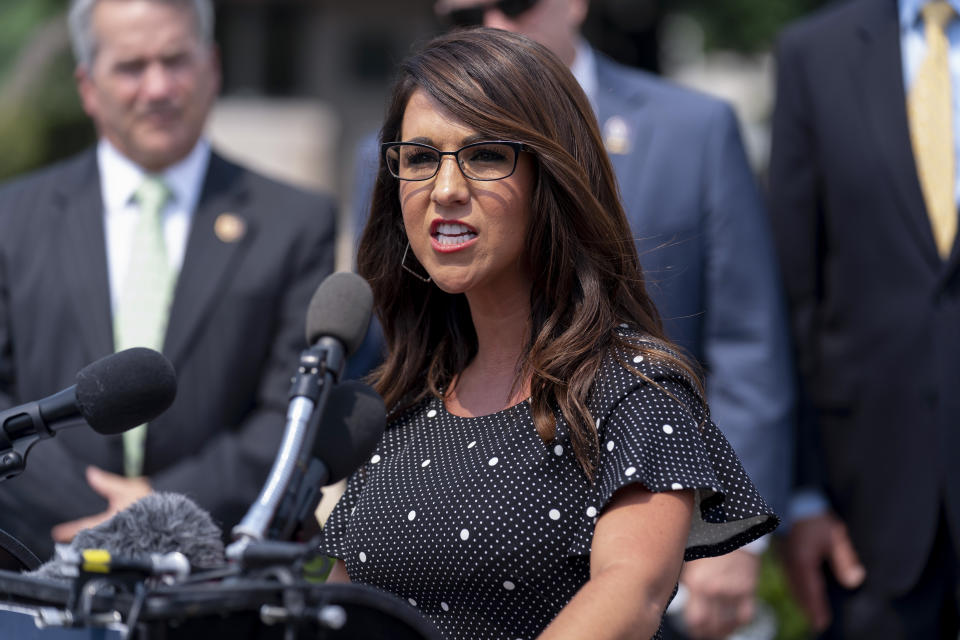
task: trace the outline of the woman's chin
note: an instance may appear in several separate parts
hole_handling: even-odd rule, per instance
[[[469,266],[453,265],[431,265],[432,268],[426,270],[432,281],[437,287],[446,293],[451,294],[456,294],[465,293],[476,286],[476,270]]]
[[[441,290],[446,293],[451,295],[465,293],[470,289],[469,284],[460,279],[440,276],[432,277],[433,283]]]

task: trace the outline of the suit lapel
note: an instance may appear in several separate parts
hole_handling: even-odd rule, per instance
[[[902,213],[910,235],[921,247],[926,260],[936,269],[940,269],[942,265],[936,249],[917,175],[906,112],[906,97],[903,81],[899,25],[896,4],[893,0],[864,3],[867,10],[858,29],[859,48],[854,70],[855,81],[860,87],[863,109],[872,128],[873,135],[884,163],[890,171],[890,179],[901,205],[898,209]]]
[[[199,202],[193,220],[182,267],[178,278],[164,345],[164,353],[176,365],[182,360],[199,330],[208,319],[213,307],[235,271],[232,267],[249,245],[255,231],[253,223],[242,211],[248,197],[243,171],[212,153]]]
[[[81,159],[76,171],[64,178],[53,201],[60,207],[62,233],[57,234],[58,254],[49,258],[60,262],[66,294],[74,306],[79,335],[91,361],[114,351],[112,325],[102,199],[95,151],[91,151]]]
[[[625,82],[619,75],[615,64],[596,51],[596,61],[598,94],[595,98],[598,122],[605,147],[619,180],[623,176],[644,176],[643,170],[652,145],[651,141],[654,134],[653,119],[648,117],[646,101],[636,82]],[[637,188],[637,184],[630,185],[620,183],[621,197],[626,201],[631,197],[627,190]]]

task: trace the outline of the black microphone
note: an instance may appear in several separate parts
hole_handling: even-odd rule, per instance
[[[326,368],[331,370],[339,380],[346,357],[354,353],[362,344],[366,335],[373,307],[373,294],[368,284],[362,277],[350,272],[338,272],[327,277],[317,289],[308,306],[306,321],[306,340],[308,345],[326,352]]]
[[[371,315],[373,299],[370,287],[360,276],[347,272],[340,272],[327,277],[317,289],[309,305],[306,324],[308,349],[302,352],[297,373],[293,378],[284,437],[269,476],[258,498],[232,533],[236,540],[262,540],[283,502],[298,493],[305,472],[310,464],[317,427],[331,389],[341,376],[346,359],[363,341]]]
[[[309,465],[298,485],[289,492],[270,525],[268,538],[284,540],[290,538],[299,525],[309,523],[316,527],[316,522],[312,517],[322,497],[321,488],[347,477],[369,458],[382,436],[386,425],[386,411],[383,399],[373,388],[359,381],[352,380],[333,387],[315,440]],[[304,530],[309,533],[311,526],[307,525]]]
[[[313,448],[313,458],[325,468],[319,486],[331,484],[347,477],[368,459],[384,434],[386,423],[386,409],[383,398],[370,386],[357,380],[349,380],[336,387],[333,391]]]
[[[75,385],[43,399],[0,411],[0,480],[8,479],[24,471],[28,450],[39,440],[53,437],[58,430],[86,423],[101,435],[114,435],[154,419],[169,407],[176,395],[176,376],[173,366],[161,353],[145,348],[132,348],[99,359],[78,372]]]
[[[170,574],[182,576],[189,572],[190,567],[207,569],[219,567],[225,564],[222,533],[208,513],[189,498],[177,493],[156,492],[148,495],[96,526],[79,531],[69,545],[58,545],[55,557],[28,575],[65,581],[77,576],[80,569],[104,573],[139,573],[145,575]],[[180,557],[185,558],[186,567]]]
[[[313,449],[312,459],[295,496],[285,501],[271,523],[267,540],[253,541],[234,550],[232,544],[227,553],[231,558],[238,559],[246,566],[265,564],[287,563],[310,554],[313,550],[305,545],[278,541],[288,538],[297,525],[308,520],[315,511],[320,501],[322,487],[347,477],[369,458],[383,434],[386,424],[386,409],[382,397],[371,387],[359,381],[349,380],[332,389]]]

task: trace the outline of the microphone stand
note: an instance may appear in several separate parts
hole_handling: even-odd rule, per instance
[[[243,519],[232,531],[235,542],[227,547],[227,558],[238,559],[242,557],[244,549],[252,543],[268,539],[284,539],[290,536],[298,524],[295,515],[305,501],[297,497],[306,475],[316,475],[316,467],[312,463],[312,454],[319,421],[325,407],[331,388],[340,378],[346,358],[343,346],[335,338],[324,336],[313,346],[302,352],[297,372],[292,381],[286,426],[281,446],[265,485]]]
[[[36,404],[31,404],[24,407],[15,407],[0,412],[0,482],[13,478],[25,470],[27,455],[34,444],[45,438],[53,437],[55,433],[47,427]],[[19,571],[38,569],[41,563],[39,559],[29,548],[16,538],[0,528],[0,570]],[[71,388],[68,393],[74,393]]]

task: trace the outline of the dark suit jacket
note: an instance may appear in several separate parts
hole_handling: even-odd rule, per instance
[[[163,351],[177,370],[178,390],[174,405],[148,427],[144,470],[154,488],[190,495],[227,529],[236,523],[257,495],[272,462],[283,431],[290,377],[304,343],[305,313],[311,294],[333,266],[334,212],[332,201],[264,178],[212,154],[193,222],[173,302]],[[96,154],[91,151],[0,188],[0,407],[36,400],[74,383],[76,371],[113,350],[103,214]],[[122,474],[122,438],[100,436],[86,428],[71,428],[37,444],[28,455],[26,473],[0,485],[0,525],[44,557],[53,549],[48,533],[53,524],[102,511],[106,503],[87,486],[82,472],[89,463]],[[226,211],[244,220],[246,232],[234,242],[222,242],[213,231],[216,218]]]
[[[628,220],[635,235],[648,288],[662,315],[669,336],[706,367],[708,400],[713,418],[734,447],[761,493],[776,510],[785,509],[790,477],[794,389],[789,348],[789,333],[769,224],[758,189],[744,153],[735,116],[725,103],[622,65],[596,53],[598,89],[596,100],[597,116],[619,184]],[[365,224],[378,163],[376,139],[367,137],[359,151],[352,206],[356,234]],[[379,346],[363,345],[376,358]],[[372,322],[371,333],[379,331]]]
[[[847,522],[855,546],[876,585],[896,593],[911,587],[922,569],[935,533],[941,506],[945,503],[955,537],[960,531],[960,468],[954,459],[960,447],[960,260],[956,245],[946,263],[937,254],[914,166],[906,114],[896,0],[855,0],[824,11],[786,30],[779,45],[777,94],[770,175],[771,209],[791,310],[798,359],[809,410],[804,421],[803,483],[824,488],[838,514]]]

